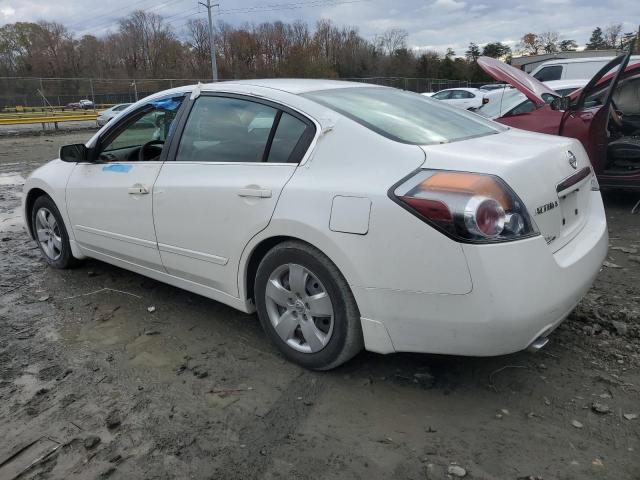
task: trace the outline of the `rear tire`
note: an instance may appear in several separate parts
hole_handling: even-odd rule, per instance
[[[265,255],[257,270],[254,289],[258,315],[264,330],[276,347],[290,360],[306,368],[314,370],[330,370],[349,360],[363,349],[363,338],[359,311],[352,293],[344,277],[330,259],[317,249],[300,241],[287,241],[276,246]]]
[[[79,261],[72,255],[68,233],[59,210],[51,198],[45,194],[36,199],[33,205],[31,213],[31,221],[32,231],[39,248],[46,262],[53,267],[60,269],[66,269],[77,265]]]

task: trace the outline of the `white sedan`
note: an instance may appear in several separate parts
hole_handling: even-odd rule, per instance
[[[518,90],[506,84],[504,87],[486,92],[484,96],[483,105],[475,112],[493,120],[495,120],[501,117],[512,116],[528,113],[536,109],[536,105]],[[561,96],[567,96],[574,91],[587,85],[588,79],[581,80],[562,80],[542,82]],[[552,101],[554,97],[549,96],[548,101]]]
[[[383,353],[403,351],[488,356],[544,346],[549,335],[582,298],[599,270],[608,248],[607,227],[601,197],[584,148],[576,140],[515,130],[422,96],[385,87],[335,81],[270,79],[219,83],[178,88],[156,94],[133,104],[86,143],[61,147],[60,156],[34,172],[24,186],[23,208],[29,230],[51,267],[65,268],[86,257],[92,257],[205,296],[246,312],[256,311],[266,333],[287,358],[311,369],[330,369],[350,359],[362,349]]]
[[[422,95],[441,101],[445,102],[453,106],[464,109],[473,110],[481,107],[483,103],[483,97],[486,91],[475,88],[453,88],[449,89],[441,90],[435,93],[428,93]]]
[[[97,124],[100,128],[105,125],[114,118],[121,112],[131,105],[131,103],[124,103],[120,104],[117,104],[107,109],[100,112],[97,116]]]

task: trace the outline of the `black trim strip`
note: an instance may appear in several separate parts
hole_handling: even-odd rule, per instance
[[[274,119],[268,138],[266,145],[264,149],[262,159],[262,163],[267,163],[270,152],[273,140],[280,122],[282,114],[282,110],[278,110]]]

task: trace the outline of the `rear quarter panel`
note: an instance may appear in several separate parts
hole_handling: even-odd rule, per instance
[[[317,247],[335,263],[352,286],[443,293],[468,293],[472,287],[467,265],[460,245],[447,238],[392,201],[387,194],[390,187],[422,165],[426,157],[420,147],[391,141],[348,119],[340,116],[332,130],[320,137],[312,155],[306,163],[298,168],[282,193],[270,224],[246,249],[245,259],[258,242],[271,236],[285,235],[301,239]],[[332,202],[336,196],[368,198],[372,203],[367,234],[346,233],[330,230],[330,219]],[[359,302],[362,316],[367,316],[366,302]]]

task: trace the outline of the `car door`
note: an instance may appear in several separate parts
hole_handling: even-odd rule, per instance
[[[608,124],[610,114],[609,110],[614,92],[629,62],[631,54],[631,50],[625,55],[620,55],[602,67],[583,89],[579,93],[570,107],[563,115],[558,134],[579,139],[583,143],[597,174],[601,174],[605,169],[607,164],[607,148],[609,139]],[[598,85],[605,75],[616,67],[619,67],[606,86],[604,92],[602,84]]]
[[[152,188],[161,168],[165,141],[171,137],[172,125],[183,98],[177,97],[173,99],[163,99],[141,106],[109,129],[105,133],[89,151],[93,161],[76,164],[67,184],[66,203],[76,241],[88,254],[105,260],[116,259],[147,268],[163,270],[157,246],[152,213]],[[139,150],[146,145],[142,155]]]
[[[238,292],[238,269],[241,253],[251,238],[268,225],[280,193],[306,152],[315,134],[315,124],[303,116],[284,107],[246,95],[201,94],[193,101],[189,114],[179,126],[180,136],[172,144],[168,159],[163,166],[154,187],[153,204],[155,226],[161,258],[168,273],[237,298]]]
[[[466,108],[465,105],[466,100],[464,97],[464,91],[458,90],[452,90],[448,99],[447,102],[451,105],[461,108]]]

